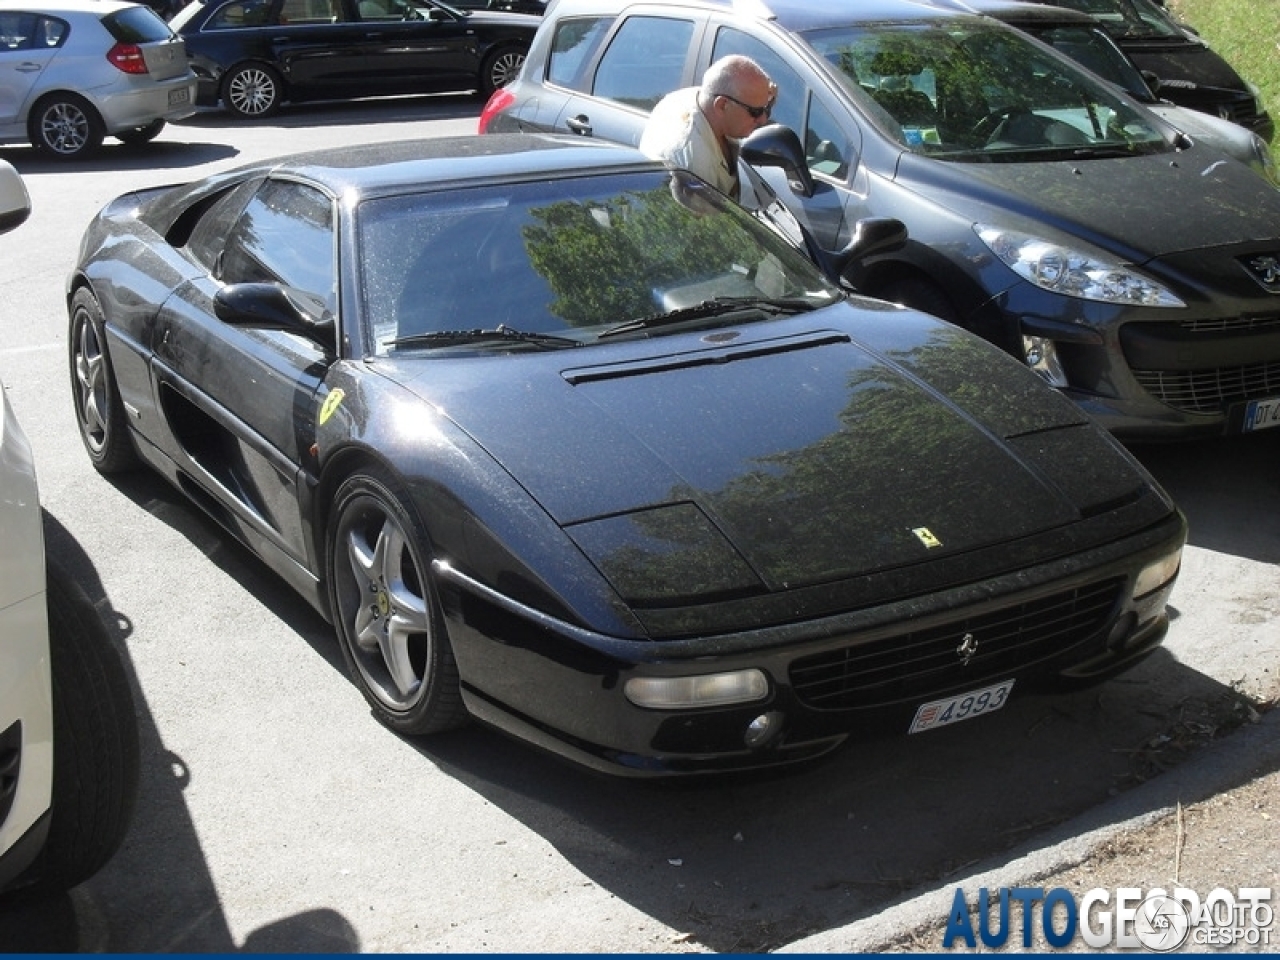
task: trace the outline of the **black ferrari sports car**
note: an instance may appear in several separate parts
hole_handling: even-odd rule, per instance
[[[596,769],[637,776],[785,765],[826,753],[854,733],[888,726],[912,734],[987,714],[1031,689],[1100,681],[1130,666],[1161,644],[1186,529],[1182,514],[1133,458],[1074,405],[993,345],[927,315],[840,290],[776,230],[685,173],[668,171],[632,149],[575,137],[501,135],[368,145],[258,163],[185,185],[134,192],[112,201],[88,227],[67,291],[71,385],[84,443],[96,469],[109,474],[142,463],[162,473],[332,621],[350,672],[379,719],[403,734],[431,734],[473,717]]]

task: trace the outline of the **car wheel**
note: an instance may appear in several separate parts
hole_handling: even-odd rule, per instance
[[[142,145],[155,139],[165,127],[166,123],[164,119],[156,119],[147,125],[120,132],[115,135],[118,140],[128,145]]]
[[[327,576],[331,609],[343,655],[352,676],[380,721],[400,733],[415,735],[434,733],[461,725],[467,717],[461,698],[459,677],[430,570],[430,558],[425,533],[393,481],[381,471],[355,474],[343,482],[335,496],[329,529]]]
[[[31,891],[51,894],[69,889],[95,874],[118,849],[130,826],[136,801],[140,766],[140,746],[134,701],[126,668],[90,598],[67,571],[53,561],[48,563],[47,592],[54,734],[54,766],[49,834],[41,855],[30,869]]]
[[[945,292],[937,285],[929,280],[918,277],[900,277],[890,281],[872,295],[878,298],[903,305],[932,315],[951,323],[957,323],[958,316],[954,307]]]
[[[102,474],[121,472],[137,465],[138,458],[128,431],[127,419],[106,348],[105,324],[100,304],[89,290],[80,288],[72,298],[68,337],[72,393],[82,441],[95,468]]]
[[[282,97],[282,82],[278,74],[270,68],[257,64],[241,64],[229,71],[224,79],[222,99],[227,108],[241,118],[253,118],[269,116],[278,110]]]
[[[82,98],[71,94],[57,94],[48,96],[37,103],[30,116],[28,133],[31,143],[39,149],[65,159],[79,158],[95,151],[101,144],[105,135],[102,120],[92,106]]]
[[[527,51],[517,47],[506,47],[491,52],[483,62],[480,74],[480,93],[487,98],[497,89],[506,86],[518,76],[525,60]]]

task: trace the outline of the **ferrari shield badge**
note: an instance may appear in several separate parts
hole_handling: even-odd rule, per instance
[[[930,549],[942,546],[942,542],[926,527],[918,527],[912,529],[912,533],[916,536],[925,547]]]

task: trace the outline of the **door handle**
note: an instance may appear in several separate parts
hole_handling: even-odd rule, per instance
[[[581,114],[577,116],[566,119],[566,125],[571,132],[584,136],[593,136],[593,128],[589,119],[586,115]]]

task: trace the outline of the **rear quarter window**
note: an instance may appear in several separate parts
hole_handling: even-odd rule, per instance
[[[590,83],[587,71],[614,21],[613,17],[567,19],[557,24],[553,37],[547,71],[547,80],[552,84],[581,92],[588,92]]]

